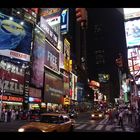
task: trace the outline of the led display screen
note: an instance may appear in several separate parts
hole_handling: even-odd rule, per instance
[[[134,20],[126,21],[125,24],[125,31],[126,37],[127,47],[131,47],[140,45],[140,19],[136,19],[138,20]]]

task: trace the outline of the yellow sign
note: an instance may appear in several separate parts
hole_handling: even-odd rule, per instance
[[[64,98],[64,105],[70,105],[70,99],[71,98],[68,97]]]
[[[65,37],[64,42],[64,69],[68,72],[69,72],[69,68],[70,54],[70,43],[69,42]]]

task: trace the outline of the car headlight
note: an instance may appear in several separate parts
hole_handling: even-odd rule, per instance
[[[90,116],[94,117],[96,115],[93,114]]]
[[[22,128],[18,129],[18,132],[24,132],[24,130],[25,129]]]
[[[102,114],[99,114],[99,117],[102,117]]]

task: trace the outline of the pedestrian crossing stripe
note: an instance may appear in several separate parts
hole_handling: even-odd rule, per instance
[[[97,130],[101,130],[102,129],[104,125],[99,125],[94,129]]]
[[[88,124],[84,124],[82,125],[81,125],[75,128],[78,129],[82,129]]]
[[[113,127],[113,125],[107,125],[105,128],[106,131],[110,131]]]
[[[81,130],[79,129],[83,130],[81,129],[85,130],[89,130],[87,131],[93,130],[98,131],[96,130],[101,131],[117,131],[117,132],[121,131],[122,133],[122,131],[127,132],[134,132],[133,128],[130,128],[126,126],[124,131],[122,128],[114,126],[115,125],[108,125],[94,124],[76,124],[75,126],[75,130]]]

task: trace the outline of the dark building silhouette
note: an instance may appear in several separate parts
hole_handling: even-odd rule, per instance
[[[119,53],[121,53],[123,57],[124,64],[123,68],[122,73],[126,72],[127,73],[128,72],[127,55],[126,41],[125,37],[124,20],[123,9],[121,8],[88,8],[88,21],[87,42],[87,53],[88,67],[88,71],[90,79],[96,80],[99,81],[99,74],[109,74],[109,80],[101,83],[101,87],[100,89],[102,93],[106,94],[109,99],[109,101],[114,102],[114,98],[119,97],[120,92],[119,79],[118,67],[116,66],[115,61],[118,56]]]

